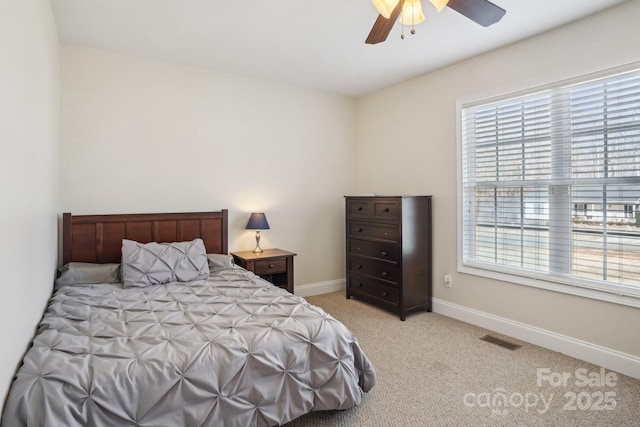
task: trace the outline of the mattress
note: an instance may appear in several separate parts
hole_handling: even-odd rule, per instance
[[[345,409],[361,403],[362,394],[375,385],[375,371],[353,334],[342,324],[324,311],[239,267],[214,273],[206,280],[124,289],[121,284],[98,284],[60,287],[52,297],[32,346],[28,351],[9,392],[2,420],[4,426],[259,426],[280,425],[311,411]]]

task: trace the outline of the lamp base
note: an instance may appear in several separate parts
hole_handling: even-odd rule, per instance
[[[263,251],[260,247],[260,232],[258,229],[256,232],[256,247],[253,252],[256,253],[263,253]]]

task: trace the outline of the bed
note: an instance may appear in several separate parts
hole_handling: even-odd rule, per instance
[[[27,352],[9,392],[2,417],[2,426],[278,426],[311,411],[347,409],[359,404],[363,394],[375,384],[375,371],[356,339],[344,325],[319,308],[228,262],[227,210],[200,213],[63,216],[63,269],[31,347]],[[176,248],[201,261],[201,243],[206,253],[207,276],[192,280],[177,280],[145,286],[133,286],[131,252],[148,255],[146,250],[168,247],[153,242],[178,242]],[[149,273],[142,281],[158,279]],[[198,260],[187,267],[201,268]]]

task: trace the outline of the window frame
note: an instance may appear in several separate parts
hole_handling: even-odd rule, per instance
[[[621,294],[613,292],[613,286],[594,283],[586,287],[576,283],[575,277],[550,277],[546,275],[520,269],[499,265],[500,272],[496,267],[489,269],[480,263],[464,262],[464,194],[463,121],[463,109],[469,106],[487,104],[530,95],[563,86],[585,83],[591,80],[610,77],[622,73],[640,69],[640,62],[635,62],[621,66],[617,66],[567,79],[547,82],[543,84],[528,86],[515,91],[497,91],[492,94],[484,94],[456,99],[457,179],[457,270],[459,272],[520,285],[528,286],[602,301],[640,308],[640,290],[637,295]],[[590,206],[587,204],[587,213]],[[575,214],[573,208],[571,213]]]

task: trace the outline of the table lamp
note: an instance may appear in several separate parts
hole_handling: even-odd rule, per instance
[[[260,247],[260,230],[270,229],[268,222],[264,213],[251,213],[250,217],[246,226],[246,229],[256,229],[256,247],[253,252],[256,253],[262,253],[263,251]]]

